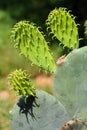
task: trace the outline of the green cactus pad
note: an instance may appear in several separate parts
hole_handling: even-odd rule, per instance
[[[55,64],[53,59],[51,55],[46,41],[43,35],[35,25],[29,22],[25,21],[21,21],[17,23],[14,27],[11,33],[11,40],[13,44],[14,42],[15,47],[19,49],[21,51],[21,55],[22,54],[30,60],[31,60],[33,64],[37,65],[42,68],[50,72],[53,72],[55,67]]]
[[[64,60],[61,64],[62,65],[57,65],[54,75],[54,94],[58,99],[64,105],[66,109],[69,113],[72,119],[73,115],[74,116],[79,118],[85,121],[87,121],[87,46],[82,48],[74,50],[69,54],[66,56]]]
[[[24,113],[19,114],[20,109],[17,104],[15,104],[11,112],[11,130],[60,130],[61,126],[66,122],[70,119],[69,118],[65,109],[62,104],[51,95],[41,90],[38,90],[37,89],[36,94],[38,98],[36,99],[36,103],[39,104],[39,107],[33,107],[32,111],[34,115],[35,118],[32,118],[30,114],[28,114],[28,118],[29,122],[27,122],[26,117]]]
[[[68,12],[67,11],[65,8],[58,8],[60,9],[55,9],[52,11],[51,12],[49,15],[47,20],[46,23],[48,27],[49,28],[50,28],[54,36],[65,46],[70,48],[71,49],[78,48],[79,44],[78,29],[73,16]]]
[[[18,70],[17,70],[13,72],[9,75],[9,78],[8,78],[10,82],[13,87],[13,88],[16,92],[18,95],[22,95],[28,97],[32,95],[33,96],[35,96],[36,95],[35,88],[30,78],[25,72],[26,71],[24,71],[20,69]]]

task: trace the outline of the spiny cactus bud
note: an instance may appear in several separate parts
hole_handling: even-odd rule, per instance
[[[32,83],[28,76],[23,70],[19,69],[20,70],[17,70],[13,72],[9,75],[9,80],[12,85],[14,90],[15,90],[18,95],[22,95],[26,97],[33,96],[35,96],[36,95],[35,88]]]
[[[53,72],[55,67],[55,64],[53,59],[49,51],[49,49],[46,41],[43,35],[39,30],[39,28],[37,28],[34,24],[27,21],[21,21],[19,22],[14,26],[12,31],[11,34],[11,40],[13,44],[14,42],[15,47],[19,49],[21,51],[21,55],[22,54],[30,60],[32,61],[32,63],[50,72]]]
[[[49,15],[47,20],[46,23],[48,27],[48,29],[49,27],[55,37],[61,42],[61,44],[65,45],[64,46],[65,48],[65,46],[70,48],[71,49],[78,48],[79,44],[79,42],[78,29],[74,19],[75,19],[73,15],[72,15],[68,12],[67,11],[65,8],[58,8],[60,9],[55,9],[52,11],[51,12]]]

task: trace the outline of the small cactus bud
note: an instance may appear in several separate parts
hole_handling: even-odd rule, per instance
[[[9,75],[9,80],[12,85],[14,90],[15,90],[18,95],[22,95],[26,97],[33,96],[35,96],[36,95],[35,90],[35,88],[32,83],[28,76],[23,70],[19,69],[20,70],[17,70],[13,72]]]

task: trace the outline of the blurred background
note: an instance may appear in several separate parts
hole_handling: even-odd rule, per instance
[[[63,49],[63,47],[61,46],[59,46],[59,44],[58,40],[52,40],[50,35],[49,39],[46,30],[45,19],[46,21],[47,17],[51,10],[53,10],[55,8],[61,7],[65,7],[69,10],[72,10],[72,14],[77,17],[75,18],[77,24],[80,24],[79,29],[79,37],[82,38],[83,38],[80,42],[79,48],[80,47],[87,45],[87,37],[86,39],[87,31],[87,1],[85,0],[25,0],[27,1],[23,0],[4,0],[0,1],[0,2],[0,130],[10,130],[9,124],[10,122],[10,116],[9,112],[11,109],[13,105],[17,100],[17,97],[13,91],[12,91],[7,78],[9,74],[10,73],[14,70],[20,68],[26,69],[28,73],[32,75],[32,78],[37,87],[45,90],[49,92],[50,93],[52,93],[52,83],[53,79],[52,75],[48,74],[43,71],[42,70],[39,74],[39,70],[37,66],[31,66],[31,62],[26,59],[22,56],[18,54],[20,53],[11,45],[10,40],[10,33],[12,28],[15,23],[21,20],[28,20],[35,23],[42,28],[42,31],[47,35],[46,39],[50,41],[49,46],[49,47],[53,53],[53,55],[56,63],[57,58],[61,56],[62,54],[67,53],[69,52],[68,48]],[[32,71],[33,69],[33,73]]]

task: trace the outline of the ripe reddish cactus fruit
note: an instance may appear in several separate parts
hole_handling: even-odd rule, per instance
[[[73,119],[69,121],[62,126],[61,130],[86,130],[87,128],[87,123],[84,122],[78,119]]]

